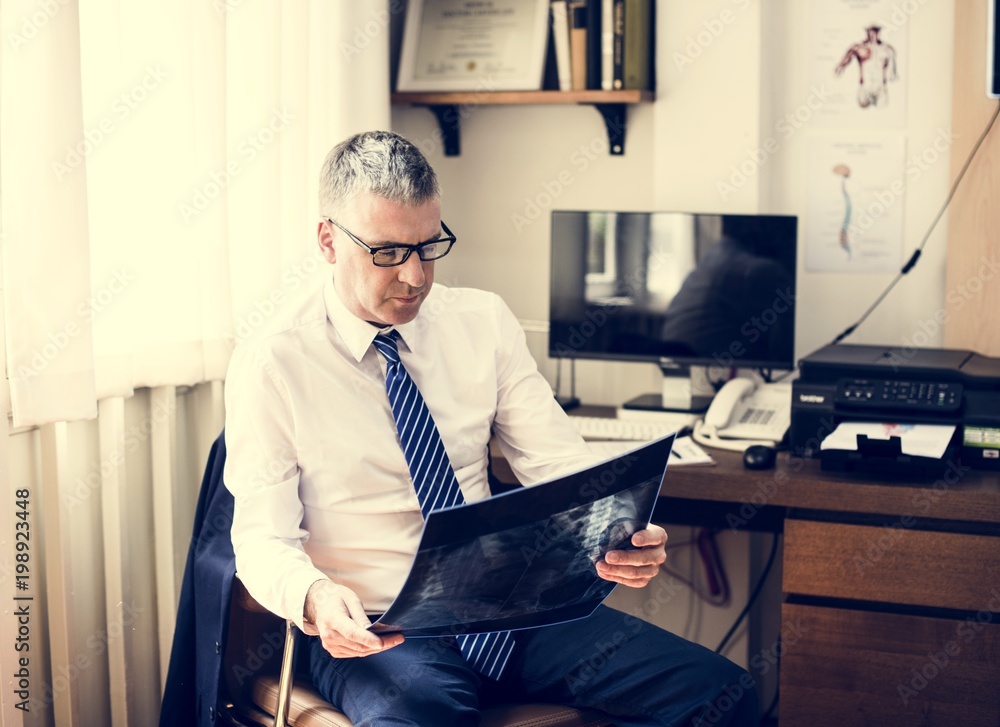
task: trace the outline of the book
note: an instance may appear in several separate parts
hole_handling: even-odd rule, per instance
[[[468,504],[431,511],[426,518],[418,549],[403,587],[386,612],[368,629],[375,633],[401,633],[411,638],[531,628],[583,618],[591,614],[617,585],[598,576],[594,565],[610,550],[631,548],[631,535],[647,527],[663,484],[675,436],[671,434],[574,472]]]
[[[570,8],[570,45],[572,90],[585,90],[587,86],[587,7],[582,4],[572,4]]]
[[[601,63],[602,53],[601,49],[602,39],[601,27],[602,9],[602,0],[586,0],[587,14],[587,89],[601,90]]]
[[[612,56],[612,89],[619,90],[623,88],[624,70],[625,18],[625,0],[614,0],[612,21],[613,25]]]
[[[550,14],[548,25],[546,45],[546,54],[544,64],[542,90],[559,90],[558,72],[554,46],[554,39]]]
[[[613,90],[613,47],[614,41],[613,14],[614,0],[601,0],[601,82],[600,89],[605,90]]]
[[[551,23],[559,86],[560,90],[567,91],[572,89],[572,71],[570,49],[569,5],[568,0],[552,0],[550,5]]]
[[[652,0],[625,0],[624,17],[624,40],[623,87],[627,89],[649,90],[653,88],[653,53],[654,21]]]

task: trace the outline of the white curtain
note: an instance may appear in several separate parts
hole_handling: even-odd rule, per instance
[[[15,427],[95,417],[98,398],[130,395],[136,387],[194,383],[223,378],[233,341],[247,336],[289,299],[324,273],[315,242],[319,166],[330,147],[353,132],[389,126],[388,9],[386,0],[355,2],[324,0],[4,0],[0,7],[0,240],[2,246],[8,379]]]

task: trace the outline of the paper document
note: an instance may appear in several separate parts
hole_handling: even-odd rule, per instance
[[[898,424],[894,423],[868,422],[843,422],[821,442],[821,450],[843,450],[854,451],[858,450],[857,435],[865,435],[870,439],[888,440],[892,437],[899,437],[901,442],[901,450],[903,454],[939,459],[943,456],[955,432],[955,425]]]
[[[400,632],[409,637],[453,635],[529,628],[583,618],[591,614],[616,586],[598,576],[595,565],[608,550],[631,548],[631,535],[647,526],[660,490],[675,435],[671,434],[598,464],[531,487],[522,488],[470,504],[433,511],[427,516],[417,554],[401,591],[384,615],[368,628],[377,633]]]
[[[669,466],[712,465],[717,464],[713,458],[687,435],[676,439],[670,454]],[[613,440],[611,441],[588,441],[591,450],[600,456],[608,458],[636,448],[645,442],[639,441],[629,441]]]

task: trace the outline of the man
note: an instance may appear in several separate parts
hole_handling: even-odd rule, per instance
[[[603,607],[587,620],[477,639],[403,639],[400,635],[376,636],[364,628],[387,608],[402,585],[418,544],[427,501],[423,465],[430,458],[454,502],[479,500],[489,495],[486,468],[491,427],[520,481],[529,483],[594,462],[592,454],[558,407],[529,354],[518,321],[494,294],[434,285],[434,260],[448,253],[455,241],[440,215],[440,191],[435,173],[415,146],[391,132],[367,132],[340,143],[328,156],[322,171],[318,244],[333,273],[323,290],[236,350],[227,379],[226,484],[236,497],[232,535],[238,572],[251,594],[274,613],[294,620],[310,638],[304,655],[315,688],[359,725],[478,725],[480,705],[498,697],[593,706],[614,715],[620,725],[694,725],[708,712],[714,724],[756,724],[757,706],[749,676],[724,659],[627,615]],[[646,586],[665,558],[663,528],[652,525],[633,535],[634,550],[612,552],[596,566],[600,577],[632,587]],[[424,457],[394,387],[401,379],[424,424],[420,431],[437,453]]]

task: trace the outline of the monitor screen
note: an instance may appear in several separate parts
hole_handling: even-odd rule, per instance
[[[781,369],[793,369],[796,284],[797,220],[795,216],[571,211],[552,212],[549,356],[560,358],[596,358],[632,361],[670,361],[682,365],[710,365]]]

